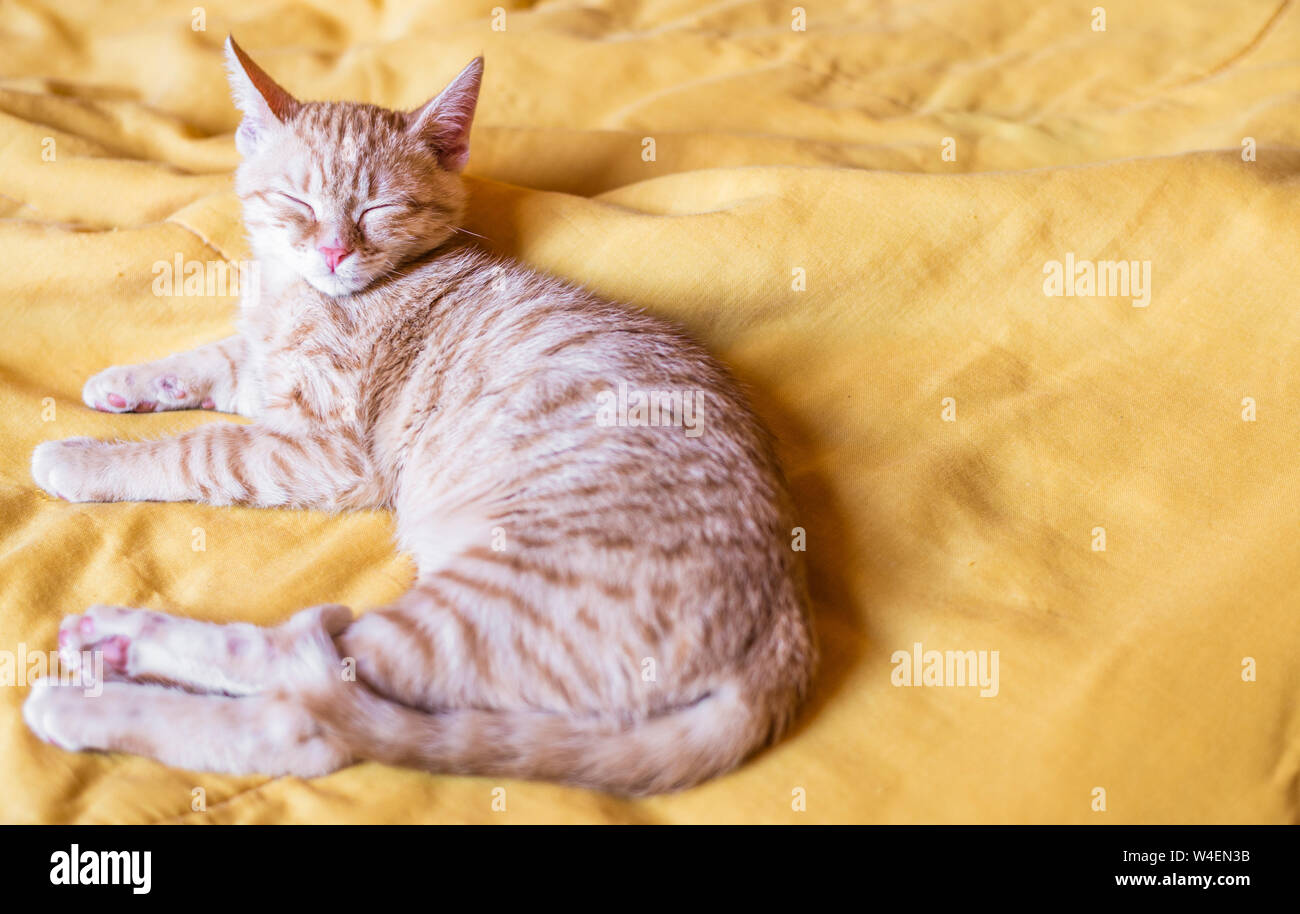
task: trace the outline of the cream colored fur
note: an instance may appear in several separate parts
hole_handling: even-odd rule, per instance
[[[677,789],[726,771],[786,729],[811,680],[814,653],[799,556],[789,548],[794,513],[769,439],[726,370],[674,327],[463,243],[457,229],[466,200],[460,180],[483,67],[475,60],[437,97],[415,112],[295,100],[229,41],[230,81],[245,118],[235,138],[244,157],[235,180],[262,275],[259,294],[242,301],[238,336],[156,362],[100,372],[84,388],[86,405],[115,412],[205,408],[249,415],[253,424],[211,423],[162,441],[54,440],[35,450],[32,475],[50,495],[76,501],[185,501],[336,510],[382,507],[396,511],[399,542],[419,567],[414,587],[396,603],[360,615],[335,606],[305,610],[278,628],[207,624],[147,611],[98,606],[64,622],[59,645],[70,662],[84,650],[102,652],[110,680],[99,698],[45,684],[33,689],[23,712],[34,733],[65,748],[134,751],[186,768],[313,776],[366,758],[451,772],[546,778],[632,794]],[[600,409],[619,388],[689,397],[699,426],[665,423],[606,422]]]

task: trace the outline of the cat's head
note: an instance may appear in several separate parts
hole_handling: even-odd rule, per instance
[[[442,93],[414,111],[395,111],[371,105],[346,102],[301,102],[288,94],[228,37],[225,54],[235,102],[244,114],[235,139],[243,159],[236,173],[236,189],[243,203],[246,226],[259,259],[272,259],[329,296],[353,294],[408,261],[445,242],[458,229],[466,198],[459,176],[469,156],[468,141],[483,71],[482,57],[471,62]]]

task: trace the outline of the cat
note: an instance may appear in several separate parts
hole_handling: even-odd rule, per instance
[[[210,422],[169,440],[115,442],[78,438],[42,443],[33,454],[33,478],[48,494],[71,501],[197,501],[215,505],[395,510],[398,545],[417,562],[414,587],[391,605],[359,614],[334,604],[302,610],[277,627],[207,623],[148,611],[100,605],[62,622],[57,640],[66,665],[99,651],[106,671],[98,698],[41,680],[24,703],[24,719],[38,736],[68,750],[128,751],[186,769],[313,778],[366,759],[448,773],[544,779],[632,796],[678,790],[728,771],[787,731],[812,682],[816,651],[800,554],[792,548],[793,506],[770,439],[729,374],[696,343],[661,321],[475,247],[460,228],[467,200],[462,178],[484,65],[478,57],[432,100],[410,113],[349,102],[303,102],[288,94],[229,37],[225,56],[240,122],[235,187],[261,278],[241,299],[238,335],[154,362],[107,369],[84,385],[85,404],[114,413],[203,408],[252,417],[253,424]],[[619,412],[661,392],[657,424]],[[688,397],[694,425],[682,422]]]

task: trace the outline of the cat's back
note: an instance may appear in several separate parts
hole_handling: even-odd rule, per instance
[[[769,476],[776,470],[768,435],[754,416],[738,385],[708,352],[671,324],[510,260],[468,245],[418,261],[372,294],[382,298],[366,309],[389,314],[371,352],[378,435],[394,448],[411,448],[421,436],[479,466],[507,453],[512,464],[525,463],[550,449],[666,458],[651,468],[665,479],[680,478],[691,466],[711,461],[732,471],[732,484]]]
[[[666,322],[500,258],[467,247],[415,265],[388,287],[390,322],[373,358],[379,384],[374,440],[397,475],[398,536],[436,586],[459,592],[476,580],[463,611],[485,623],[505,605],[522,606],[560,631],[596,633],[639,657],[656,656],[682,674],[673,687],[645,695],[636,676],[609,675],[592,707],[656,706],[688,699],[712,676],[743,667],[802,691],[813,655],[801,564],[790,546],[794,510],[769,437],[737,384],[703,348]]]
[[[703,348],[669,323],[502,258],[466,246],[415,265],[392,286],[393,317],[384,342],[375,347],[376,412],[373,433],[382,463],[401,468],[395,505],[413,510],[473,500],[489,516],[527,530],[534,541],[567,543],[566,548],[617,552],[626,545],[641,558],[710,566],[719,548],[735,553],[733,569],[757,564],[786,569],[793,509],[769,434],[755,416],[739,386]]]

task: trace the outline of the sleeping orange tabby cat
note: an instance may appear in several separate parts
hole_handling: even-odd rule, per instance
[[[85,403],[112,412],[210,408],[252,417],[254,424],[211,423],[169,440],[108,442],[81,438],[43,443],[33,454],[33,477],[48,494],[72,501],[155,500],[328,509],[390,507],[419,572],[412,590],[393,604],[358,616],[335,605],[305,609],[277,628],[209,624],[150,611],[101,606],[63,621],[58,638],[66,663],[98,650],[107,671],[102,695],[40,682],[24,704],[24,719],[40,737],[68,749],[120,750],[195,770],[315,776],[367,759],[448,772],[547,779],[633,794],[679,789],[726,771],[785,730],[809,685],[815,655],[789,498],[767,435],[728,376],[700,347],[656,320],[462,243],[457,236],[466,198],[460,180],[483,67],[476,59],[436,98],[411,113],[355,103],[298,102],[228,40],[226,50],[235,99],[242,112],[236,185],[262,278],[257,295],[244,297],[238,335],[152,363],[108,369],[86,383]],[[615,391],[667,391],[665,424],[609,420]],[[684,397],[695,406],[695,427],[683,427]]]

